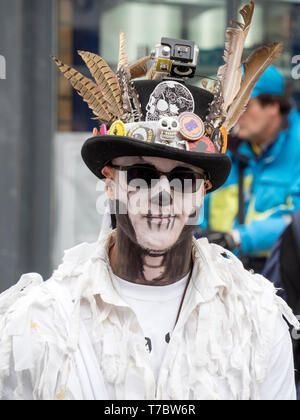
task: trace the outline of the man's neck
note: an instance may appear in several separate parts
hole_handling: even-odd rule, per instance
[[[183,278],[191,269],[192,263],[192,243],[193,231],[188,227],[186,227],[187,231],[182,234],[183,239],[178,241],[171,249],[164,251],[156,252],[142,249],[139,245],[131,241],[129,237],[119,228],[117,228],[114,243],[110,251],[110,262],[114,274],[123,279],[133,283],[156,286],[168,285],[176,282]]]

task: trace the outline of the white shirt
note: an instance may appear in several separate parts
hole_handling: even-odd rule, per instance
[[[116,276],[115,277],[118,282],[122,296],[135,313],[145,336],[146,342],[145,344],[150,356],[156,380],[157,380],[163,359],[175,322],[188,276],[173,284],[166,286],[152,286],[135,284],[124,280]],[[277,321],[267,376],[261,388],[261,400],[275,400],[274,396],[279,400],[295,400],[295,386],[293,380],[294,370],[292,346],[288,326],[281,315]]]
[[[110,244],[110,237],[103,243],[83,244],[67,252],[63,263],[53,275],[51,282],[45,282],[36,274],[23,276],[19,283],[0,297],[0,398],[16,399],[55,400],[103,399],[105,392],[101,392],[101,381],[108,392],[109,399],[220,400],[295,399],[295,391],[291,341],[281,314],[297,329],[300,325],[286,304],[276,296],[274,286],[261,276],[247,272],[238,259],[226,251],[230,258],[222,257],[224,249],[201,239],[193,243],[193,271],[180,316],[164,355],[160,368],[158,380],[156,380],[150,358],[145,348],[145,338],[137,317],[122,295],[119,284],[112,274],[107,251]]]
[[[182,279],[173,284],[164,286],[154,286],[135,284],[124,280],[116,276],[120,289],[121,295],[126,303],[132,308],[136,315],[145,337],[145,345],[148,352],[149,352],[156,380],[157,380],[161,364],[173,330],[188,277],[188,275]]]

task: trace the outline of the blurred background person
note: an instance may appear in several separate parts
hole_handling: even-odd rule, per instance
[[[230,156],[233,164],[231,174],[223,187],[206,200],[205,219],[201,227],[206,230],[198,233],[208,237],[209,241],[217,243],[231,250],[236,250],[246,267],[260,273],[274,243],[291,219],[291,214],[300,208],[300,116],[296,109],[292,109],[289,98],[284,94],[284,78],[274,66],[270,66],[265,72],[255,86],[246,111],[234,129],[234,137],[229,138]]]

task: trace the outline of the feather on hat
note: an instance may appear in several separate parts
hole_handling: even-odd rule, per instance
[[[210,106],[210,112],[205,120],[214,128],[223,125],[228,131],[233,127],[245,110],[250,98],[252,90],[255,84],[269,65],[273,63],[276,58],[278,58],[283,48],[282,43],[274,43],[269,46],[265,46],[257,48],[243,63],[242,56],[246,39],[250,28],[254,10],[254,1],[250,0],[250,3],[243,6],[239,12],[243,19],[243,23],[234,21],[238,28],[229,27],[226,31],[226,38],[224,56],[224,60],[225,64],[219,68],[213,90],[214,98]],[[244,77],[242,77],[242,64],[244,65]]]
[[[84,51],[78,51],[79,55],[82,57],[95,81],[84,76],[74,69],[64,64],[54,56],[51,57],[57,65],[62,74],[66,77],[78,93],[88,105],[98,119],[104,123],[110,123],[115,120],[121,120],[125,122],[138,121],[142,118],[139,101],[131,80],[147,75],[147,66],[150,56],[141,58],[137,62],[130,64],[126,54],[126,40],[125,35],[121,30],[120,36],[119,59],[116,75],[103,58],[96,54]],[[133,98],[133,104],[129,100]]]

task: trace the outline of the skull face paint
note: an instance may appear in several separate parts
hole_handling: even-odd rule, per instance
[[[175,117],[184,112],[194,112],[195,106],[193,96],[186,86],[178,82],[172,81],[165,81],[158,84],[150,96],[149,102],[146,107],[147,114],[146,115],[146,121],[159,121],[163,116]]]
[[[203,202],[204,194],[204,188],[203,184],[196,193],[184,194],[174,189],[165,175],[151,188],[134,188],[127,184],[125,172],[116,171],[115,187],[115,199],[119,205],[127,209],[127,214],[117,214],[117,223],[116,242],[114,253],[115,266],[117,271],[115,274],[127,280],[145,284],[151,283],[159,285],[168,284],[180,279],[188,272],[191,262],[191,249],[194,226],[188,222],[194,217],[194,224],[196,224],[198,214]],[[184,167],[200,171],[190,165],[168,159],[147,157],[142,158],[136,157],[116,158],[113,163],[119,165],[148,164],[154,166],[161,171],[168,172],[175,168]]]

